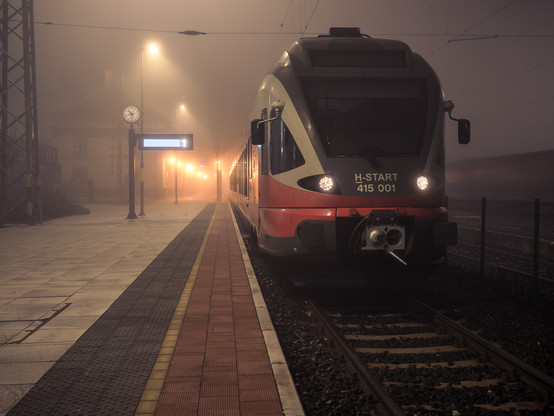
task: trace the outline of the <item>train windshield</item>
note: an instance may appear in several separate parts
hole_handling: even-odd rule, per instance
[[[301,82],[314,123],[328,157],[418,157],[422,146],[427,119],[427,109],[428,105],[425,79],[328,78],[304,78]]]

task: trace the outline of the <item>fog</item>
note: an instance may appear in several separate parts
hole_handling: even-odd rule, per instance
[[[120,111],[128,104],[140,105],[142,89],[144,131],[193,133],[198,154],[231,158],[242,146],[249,126],[250,112],[259,83],[283,51],[300,37],[328,32],[330,26],[352,26],[371,36],[403,40],[415,51],[429,61],[440,77],[446,98],[455,101],[454,116],[471,119],[472,125],[472,143],[465,147],[456,143],[455,123],[447,123],[447,160],[451,161],[478,156],[490,156],[553,149],[554,105],[554,2],[547,0],[434,0],[424,1],[402,0],[278,0],[270,1],[248,0],[221,1],[215,0],[96,0],[92,2],[69,0],[39,0],[34,3],[40,141],[53,143],[63,129],[71,128],[74,134],[101,127],[125,134],[126,125]],[[145,48],[151,41],[159,45],[159,53],[152,57]],[[206,35],[188,36],[177,32],[196,29]]]

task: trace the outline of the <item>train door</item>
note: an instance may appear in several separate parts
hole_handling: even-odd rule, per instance
[[[270,123],[264,123],[264,142],[262,145],[258,145],[259,161],[259,171],[258,182],[259,186],[258,191],[264,188],[264,183],[267,182],[269,173],[269,131],[268,124]],[[260,207],[264,207],[266,206],[265,202],[261,196],[261,192],[258,192],[259,204]],[[263,109],[261,113],[261,120],[267,119],[267,109]]]
[[[260,234],[262,231],[262,217],[260,209],[266,207],[267,203],[262,196],[261,190],[267,185],[269,169],[268,140],[268,128],[267,123],[265,123],[263,132],[264,136],[263,144],[257,146],[256,154],[258,155],[257,160],[257,167],[258,167],[256,180],[257,186],[257,195],[258,199],[257,210],[257,222],[258,242],[260,242]],[[267,109],[264,108],[261,112],[261,120],[267,119]]]

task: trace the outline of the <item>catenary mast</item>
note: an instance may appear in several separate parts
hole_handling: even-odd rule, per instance
[[[0,114],[1,118],[0,147],[0,225],[10,222],[12,218],[26,218],[28,225],[43,222],[40,202],[39,155],[36,76],[33,16],[33,0],[0,0],[0,36],[2,44],[0,61],[1,73],[1,99]]]

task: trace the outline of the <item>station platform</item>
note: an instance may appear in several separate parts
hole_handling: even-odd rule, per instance
[[[184,202],[179,204],[161,203],[146,206],[147,215],[128,221],[123,206],[90,205],[91,214],[54,220],[38,226],[17,225],[0,228],[0,415],[302,415],[303,411],[233,216],[227,203]]]

